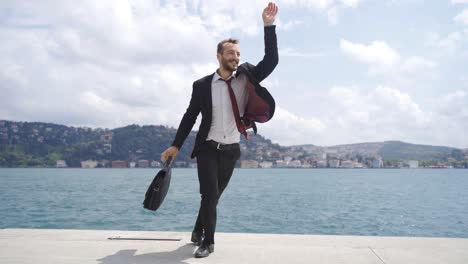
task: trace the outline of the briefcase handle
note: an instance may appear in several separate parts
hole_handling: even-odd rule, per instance
[[[173,160],[172,156],[169,156],[165,162],[163,168],[165,170],[169,169],[172,165],[172,158]]]

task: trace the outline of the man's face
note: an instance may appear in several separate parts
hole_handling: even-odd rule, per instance
[[[228,71],[233,72],[237,70],[237,67],[239,63],[240,57],[240,49],[238,44],[228,43],[224,43],[224,46],[223,44],[224,49],[222,54],[218,53],[217,56],[220,66],[221,67]]]

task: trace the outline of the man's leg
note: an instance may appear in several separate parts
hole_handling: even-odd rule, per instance
[[[238,149],[227,151],[222,151],[211,149],[210,150],[197,157],[199,169],[200,192],[202,193],[202,199],[197,222],[200,222],[203,227],[205,237],[201,246],[194,255],[197,257],[207,257],[214,249],[214,235],[216,226],[217,214],[217,206],[220,195],[226,187],[232,175],[236,161],[240,158],[240,150]],[[194,227],[197,228],[197,223]]]
[[[216,209],[216,207],[218,192],[218,159],[216,151],[206,146],[204,146],[197,156],[197,161],[198,175],[200,186],[201,200],[199,212],[194,228],[194,232],[198,232],[205,233],[205,240],[207,233],[213,232],[213,218],[217,216],[211,212]]]
[[[216,227],[217,219],[217,205],[220,197],[223,192],[227,186],[233,173],[235,165],[240,156],[240,149],[233,149],[235,150],[223,151],[217,151],[218,155],[217,154],[218,160],[217,183],[218,196],[210,204],[212,213],[214,217],[212,217],[212,228],[208,234],[209,235],[205,235],[206,245],[214,244],[214,235]]]
[[[240,149],[233,149],[235,150],[226,151],[221,155],[219,156],[220,160],[218,168],[218,188],[219,196],[222,196],[221,195],[227,186],[233,173],[237,160],[240,158]]]

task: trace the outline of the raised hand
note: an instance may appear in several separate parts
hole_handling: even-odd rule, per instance
[[[264,23],[265,26],[273,25],[274,21],[275,21],[276,15],[278,11],[278,6],[274,3],[273,2],[269,2],[269,3],[265,9],[263,11],[262,16]]]

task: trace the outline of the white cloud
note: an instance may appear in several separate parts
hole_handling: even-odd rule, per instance
[[[468,91],[459,90],[449,94],[445,96],[439,101],[437,111],[442,115],[448,118],[452,118],[458,122],[462,122],[464,123],[468,122]]]
[[[64,2],[46,1],[39,3],[22,1],[9,5],[12,15],[6,18],[6,26],[0,27],[0,89],[2,93],[0,100],[0,110],[3,118],[30,121],[47,121],[73,125],[87,125],[95,127],[115,127],[131,123],[148,124],[166,124],[176,126],[180,120],[173,117],[182,115],[190,96],[192,82],[215,69],[216,32],[211,31],[200,18],[190,14],[187,9],[173,4],[161,6],[153,1],[88,1],[68,5]]]
[[[331,25],[336,25],[338,24],[339,16],[340,9],[336,6],[329,9],[328,8],[327,14],[328,20]]]
[[[420,57],[414,56],[416,57],[411,57],[407,59],[403,62],[401,66],[401,71],[409,73],[413,73],[428,69],[432,69],[436,67],[437,65],[433,62],[422,57]]]
[[[332,0],[283,0],[281,1],[280,2],[282,7],[283,4],[288,7],[300,7],[319,10],[324,10],[331,6],[336,1]]]
[[[343,5],[347,7],[355,8],[363,1],[361,0],[340,0],[340,1]]]
[[[454,53],[460,44],[460,43],[462,39],[462,35],[458,32],[452,32],[445,38],[439,41],[438,45],[451,53]]]
[[[314,138],[318,138],[325,132],[326,126],[322,120],[315,118],[303,118],[281,107],[277,106],[275,110],[275,114],[272,120],[264,124],[259,124],[259,133],[268,137],[274,142],[281,140],[281,144],[285,145],[302,144],[305,142],[310,142],[314,140]]]
[[[339,15],[344,9],[351,8],[358,8],[359,4],[363,2],[363,0],[284,0],[280,1],[280,6],[283,6],[297,8],[305,8],[310,10],[316,12],[322,13],[326,15],[330,24],[334,25],[338,24],[339,20]]]
[[[298,51],[292,48],[286,47],[287,48],[283,48],[279,49],[279,55],[282,57],[301,57],[306,58],[323,57],[327,55],[324,53],[314,53]]]
[[[455,15],[454,21],[461,24],[466,25],[468,25],[468,8],[465,8],[463,11],[456,16]]]
[[[409,94],[395,88],[380,85],[370,90],[365,90],[356,85],[351,86],[333,86],[328,90],[327,110],[324,114],[314,117],[301,117],[279,106],[271,122],[259,125],[259,132],[276,142],[288,145],[311,144],[326,146],[344,143],[350,143],[392,140],[401,140],[416,143],[430,142],[437,145],[446,145],[449,141],[451,146],[465,147],[468,137],[459,133],[468,129],[468,91],[459,91],[445,96],[431,108],[422,108]]]
[[[282,29],[286,31],[290,31],[298,27],[303,25],[304,23],[304,21],[300,20],[293,20],[289,21],[283,25],[280,24],[278,25],[280,29]]]
[[[369,67],[369,73],[373,74],[386,73],[399,73],[397,72],[412,74],[430,69],[434,69],[437,65],[435,62],[420,56],[412,56],[406,59],[402,58],[400,54],[396,50],[392,48],[384,41],[374,41],[368,45],[358,43],[354,43],[346,40],[340,40],[340,47],[343,52],[353,58],[361,62],[366,63]]]
[[[340,42],[340,47],[343,52],[358,60],[367,64],[373,67],[382,68],[388,68],[393,66],[397,64],[400,60],[400,56],[398,52],[393,49],[383,41],[374,41],[368,45],[350,42],[350,41],[342,39]]]
[[[468,128],[468,122],[460,122],[468,118],[468,112],[463,105],[468,105],[468,99],[465,92],[449,96],[447,100],[440,102],[440,106],[424,110],[410,95],[399,90],[386,86],[381,86],[369,91],[362,90],[357,86],[336,86],[331,88],[329,92],[331,109],[335,109],[327,119],[332,121],[327,122],[327,132],[333,131],[325,138],[334,135],[334,142],[362,142],[392,140],[400,140],[417,143],[427,142],[443,145],[450,141],[452,146],[462,147],[467,145],[468,136],[458,133]],[[442,116],[439,112],[443,107],[447,107],[454,104],[454,101],[458,103]],[[327,138],[322,141],[333,141]],[[453,111],[459,115],[454,114]]]
[[[261,13],[267,2],[259,1],[241,0],[233,1],[201,0],[194,3],[193,4],[195,10],[198,10],[200,17],[209,28],[216,32],[218,37],[224,36],[233,31],[239,31],[245,34],[252,35],[258,34],[263,24],[261,16]],[[192,5],[191,1],[186,1],[188,5]]]
[[[454,4],[468,4],[468,0],[451,0],[451,3]]]
[[[262,22],[260,14],[266,2],[243,0],[233,2],[208,0],[189,1],[117,0],[95,0],[72,1],[43,0],[39,1],[2,1],[1,7],[9,13],[0,17],[0,118],[28,121],[44,121],[73,125],[114,128],[132,123],[143,124],[159,124],[177,126],[187,106],[193,81],[214,71],[217,66],[215,51],[217,40],[231,36],[241,38],[246,35],[261,34]],[[448,144],[465,146],[468,139],[459,132],[468,131],[466,90],[440,97],[434,107],[425,109],[414,100],[426,100],[388,86],[377,86],[373,89],[365,90],[357,86],[333,86],[318,103],[323,109],[316,110],[313,99],[310,104],[278,107],[274,119],[266,124],[258,124],[260,133],[282,144],[312,143],[321,145],[395,139],[417,142]],[[344,54],[369,66],[369,72],[374,73],[389,71],[399,75],[427,71],[438,66],[436,62],[422,56],[404,55],[382,40],[364,44],[342,39],[340,46]],[[305,9],[329,19],[329,23],[339,23],[340,15],[348,9],[358,7],[363,1],[319,0],[279,0],[280,16],[292,19],[283,26],[279,23],[278,29],[291,30],[308,22],[304,18],[295,16],[297,9]],[[282,57],[312,58],[325,56],[329,54],[309,52],[315,48],[282,40],[279,33],[280,53]],[[277,89],[288,86],[291,79],[280,70],[293,64],[280,64],[277,71],[265,81],[266,87]],[[436,46],[458,49],[463,38],[462,33],[453,32],[443,39],[438,38]],[[324,73],[301,97],[316,99],[317,88],[330,81]],[[261,41],[253,44],[261,51],[264,45]],[[330,45],[324,37],[320,45]],[[342,80],[343,76],[338,73],[335,77]],[[330,29],[330,38],[336,37]],[[300,78],[291,83],[300,84]],[[262,36],[247,36],[254,39]]]

